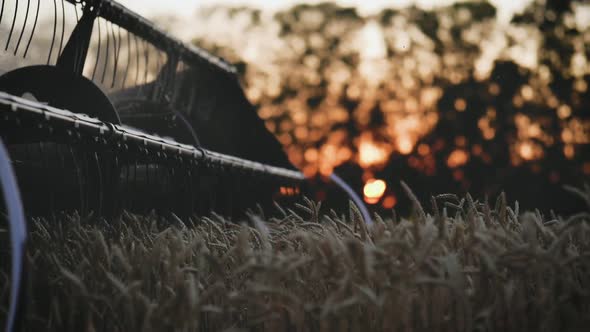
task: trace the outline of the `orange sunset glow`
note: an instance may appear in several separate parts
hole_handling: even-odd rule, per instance
[[[586,174],[590,140],[590,99],[589,95],[590,67],[588,16],[590,5],[576,3],[566,8],[555,3],[533,0],[517,3],[512,1],[470,2],[450,1],[444,2],[412,1],[389,8],[386,1],[369,8],[361,1],[295,3],[278,6],[254,2],[241,6],[212,4],[199,7],[192,19],[191,41],[236,63],[245,92],[267,127],[282,144],[291,162],[307,176],[327,178],[335,170],[361,168],[354,176],[366,179],[379,176],[391,189],[394,181],[404,178],[437,179],[445,190],[473,190],[481,193],[499,189],[508,178],[523,179],[522,174],[532,174],[557,185],[569,178],[562,174]],[[381,201],[384,208],[395,206],[399,197],[384,191],[380,195],[364,196],[371,202]],[[164,21],[173,29],[173,21]]]

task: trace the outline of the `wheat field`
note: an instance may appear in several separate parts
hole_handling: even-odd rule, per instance
[[[278,206],[272,216],[252,212],[241,222],[230,222],[217,215],[182,220],[176,216],[136,215],[126,213],[111,221],[70,215],[50,220],[32,220],[28,259],[29,270],[24,330],[71,331],[467,331],[587,331],[590,326],[590,215],[587,211],[568,217],[544,216],[537,211],[520,212],[517,204],[508,204],[503,194],[492,205],[448,194],[433,197],[431,203],[421,205],[406,187],[414,206],[414,213],[406,218],[375,218],[375,222],[367,227],[353,205],[345,216],[323,211],[317,203],[307,200],[289,210]],[[0,283],[3,308],[0,318],[5,317],[9,280],[4,270]],[[584,190],[570,189],[587,202],[590,212],[590,187]]]

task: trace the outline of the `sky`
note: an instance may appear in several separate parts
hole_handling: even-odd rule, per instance
[[[217,4],[240,5],[247,5],[261,8],[269,10],[279,10],[293,5],[297,3],[315,3],[324,2],[327,0],[309,0],[305,1],[289,0],[276,1],[262,0],[168,0],[164,1],[160,0],[119,0],[120,3],[148,18],[160,15],[174,15],[186,18],[192,16],[198,8]],[[357,7],[361,14],[368,15],[375,13],[386,7],[402,7],[414,4],[426,8],[431,8],[437,6],[444,6],[457,1],[455,0],[364,0],[335,0],[334,2],[344,5]],[[523,10],[532,0],[490,0],[491,3],[495,5],[498,10],[498,20],[502,22],[508,22],[513,14]]]

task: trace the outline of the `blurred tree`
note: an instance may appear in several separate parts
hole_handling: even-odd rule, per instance
[[[556,206],[572,211],[577,203],[568,200],[561,189],[562,184],[575,182],[590,175],[590,111],[589,79],[590,31],[580,27],[574,16],[575,3],[568,1],[537,1],[533,2],[507,25],[498,22],[496,9],[487,2],[465,2],[430,10],[413,7],[385,10],[373,16],[362,16],[353,8],[328,3],[298,5],[273,15],[247,8],[213,8],[201,16],[205,27],[223,15],[225,24],[235,24],[218,35],[205,31],[194,42],[213,45],[218,52],[239,63],[247,93],[269,129],[277,135],[293,162],[309,174],[329,174],[335,167],[355,178],[362,165],[362,179],[379,176],[387,180],[397,195],[397,181],[404,178],[419,193],[468,190],[479,196],[496,194],[503,189],[528,206]],[[556,202],[554,192],[564,196]]]

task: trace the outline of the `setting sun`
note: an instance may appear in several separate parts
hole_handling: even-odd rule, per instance
[[[381,198],[384,194],[386,190],[387,186],[383,180],[379,179],[370,179],[365,185],[363,190],[365,201],[369,204],[376,204]]]

